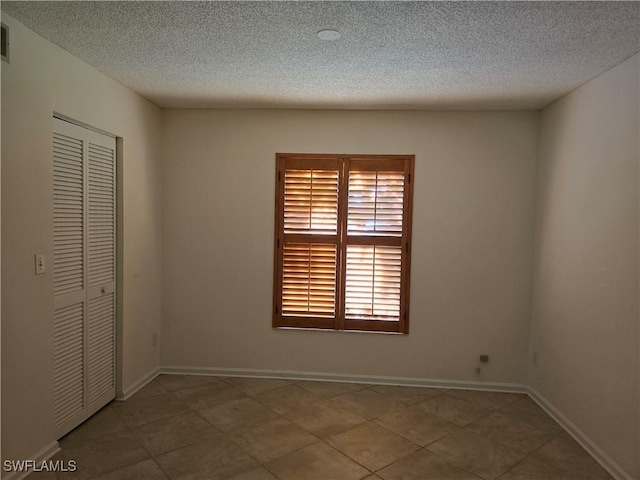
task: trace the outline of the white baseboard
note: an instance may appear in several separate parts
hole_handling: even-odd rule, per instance
[[[616,480],[634,480],[631,475],[626,472],[602,450],[580,429],[538,392],[533,387],[527,387],[527,394],[544,410],[562,426],[565,431],[578,443]]]
[[[230,368],[171,366],[160,367],[160,373],[167,374],[200,375],[260,378],[269,378],[295,380],[321,381],[403,386],[410,386],[455,389],[466,389],[505,392],[516,393],[527,393],[527,386],[519,384],[487,382],[474,382],[406,377],[325,373],[281,370],[242,369]]]
[[[117,401],[123,401],[127,400],[141,389],[150,382],[157,377],[160,372],[160,368],[156,368],[130,386],[126,388],[124,388],[122,394],[118,395],[116,398]]]
[[[57,441],[53,441],[38,452],[28,458],[22,459],[10,459],[13,460],[33,460],[39,465],[50,459],[61,450]],[[31,472],[31,470],[19,472],[17,471],[6,473],[3,468],[2,473],[2,480],[21,480],[27,477]]]

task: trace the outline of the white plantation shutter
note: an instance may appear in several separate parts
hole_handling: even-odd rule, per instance
[[[54,341],[54,422],[58,436],[65,434],[115,397],[114,366],[115,326],[115,139],[58,119],[54,119],[53,150],[53,229]]]
[[[408,332],[409,253],[412,191],[411,178],[414,160],[412,156],[377,156],[297,155],[277,154],[276,221],[276,244],[274,278],[274,326],[304,327]]]

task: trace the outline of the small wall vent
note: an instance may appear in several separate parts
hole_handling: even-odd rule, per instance
[[[0,49],[1,59],[9,64],[10,59],[9,52],[9,48],[10,44],[9,39],[9,27],[2,23],[0,26],[1,30]]]

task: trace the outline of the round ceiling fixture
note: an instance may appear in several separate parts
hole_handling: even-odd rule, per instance
[[[321,40],[330,41],[336,40],[341,37],[341,35],[337,30],[331,29],[324,29],[317,32],[317,35]]]

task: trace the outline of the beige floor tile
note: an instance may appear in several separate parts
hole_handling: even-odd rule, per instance
[[[261,462],[266,462],[296,450],[317,442],[318,439],[291,422],[283,418],[278,418],[266,422],[256,426],[236,431],[230,434],[234,441],[250,454]]]
[[[495,410],[525,398],[525,394],[498,392],[482,391],[464,390],[452,389],[448,391],[449,395],[474,403],[480,407]]]
[[[442,418],[459,426],[464,426],[486,415],[489,411],[486,409],[468,401],[454,397],[448,394],[442,394],[414,404],[424,411]]]
[[[134,427],[159,420],[187,413],[192,410],[172,393],[167,393],[160,395],[138,399],[132,399],[125,402],[118,402],[114,404],[114,409],[122,421],[129,427]]]
[[[311,381],[299,381],[297,385],[312,393],[313,393],[325,399],[330,399],[342,395],[355,392],[364,389],[364,386],[358,384],[337,382]]]
[[[564,460],[591,458],[591,457],[575,440],[565,431],[563,431],[543,447],[539,451],[552,457]]]
[[[514,420],[521,421],[529,424],[535,427],[555,433],[559,433],[564,430],[532,400],[528,397],[524,397],[516,402],[510,404],[499,410],[499,413],[508,416]]]
[[[140,463],[118,470],[96,478],[95,480],[167,480],[169,479],[159,467],[154,460],[149,459]]]
[[[467,430],[460,430],[444,437],[428,446],[427,450],[487,480],[494,480],[521,461],[526,455],[487,439]]]
[[[378,475],[385,480],[423,480],[427,479],[442,480],[480,480],[480,478],[464,469],[444,459],[424,450],[419,450],[399,460],[378,472]]]
[[[127,428],[115,411],[114,404],[109,404],[95,414],[60,440],[61,447],[67,447],[80,444],[90,440],[101,438],[112,434],[126,431]]]
[[[218,381],[215,376],[192,375],[185,375],[161,374],[154,380],[168,391],[176,391],[197,386]]]
[[[131,430],[134,435],[140,440],[146,449],[154,456],[156,456],[218,435],[219,431],[195,412],[191,412],[186,414],[146,424]]]
[[[244,472],[255,468],[259,465],[240,448],[223,435],[218,436],[168,453],[160,456],[155,459],[167,475],[173,480],[225,480]]]
[[[373,391],[383,394],[392,396],[404,403],[412,404],[425,399],[431,398],[444,392],[444,390],[440,389],[421,387],[397,386],[379,385],[372,388]]]
[[[283,414],[290,411],[299,409],[316,402],[322,400],[322,398],[296,385],[289,385],[269,390],[258,393],[253,396],[256,400],[270,408],[279,414]]]
[[[568,471],[561,466],[549,464],[545,461],[529,455],[520,463],[500,477],[499,480],[590,480],[582,477],[578,478],[574,472]]]
[[[290,412],[285,415],[288,419],[319,438],[325,438],[348,429],[365,422],[364,418],[338,409],[327,403],[316,403],[304,408]]]
[[[424,446],[437,440],[442,437],[459,429],[460,427],[435,415],[429,414],[416,407],[411,406],[406,408],[394,411],[377,419],[376,423],[401,436],[421,446]]]
[[[523,453],[528,454],[536,450],[553,438],[554,434],[545,430],[540,429],[518,420],[513,419],[498,412],[495,412],[468,425],[467,429],[477,434],[518,451]]]
[[[612,480],[611,476],[574,441],[564,435],[555,438],[511,470],[499,480],[513,480],[547,479],[552,480]]]
[[[267,468],[273,472],[281,480],[326,480],[330,479],[349,480],[359,480],[370,472],[325,443],[320,442],[274,460],[266,464]]]
[[[207,420],[222,431],[229,432],[257,424],[277,417],[277,414],[250,397],[242,398],[200,410],[199,413]]]
[[[328,438],[327,442],[335,448],[360,464],[372,471],[379,469],[418,449],[417,445],[375,424],[369,422]]]
[[[278,480],[275,476],[263,467],[260,466],[253,469],[244,472],[230,478],[229,480]]]
[[[244,393],[250,395],[280,387],[285,386],[290,384],[290,382],[284,379],[253,378],[237,377],[221,377],[221,380]]]
[[[239,399],[245,397],[242,393],[223,382],[217,381],[185,389],[175,392],[175,395],[187,404],[192,408],[198,410],[221,404],[233,400]]]
[[[59,457],[66,462],[74,460],[77,466],[76,472],[59,473],[59,478],[63,479],[72,478],[78,480],[91,479],[109,472],[138,463],[149,458],[149,454],[138,440],[129,431],[112,435],[63,449]]]
[[[333,399],[330,403],[339,409],[362,417],[371,420],[386,414],[404,405],[404,404],[394,397],[378,393],[372,390],[366,389],[354,393],[341,396]]]
[[[299,479],[338,480],[353,478],[371,480],[476,479],[492,480],[613,480],[567,433],[530,398],[519,394],[325,382],[293,381],[274,379],[224,378],[177,375],[164,375],[149,383],[126,402],[113,402],[60,441],[62,450],[52,460],[67,462],[72,459],[79,465],[76,473],[39,472],[30,475],[28,480],[168,480],[274,480]]]
[[[163,394],[168,392],[168,390],[162,386],[159,382],[154,379],[154,380],[150,382],[133,395],[130,399],[135,399],[144,398],[157,395]]]

